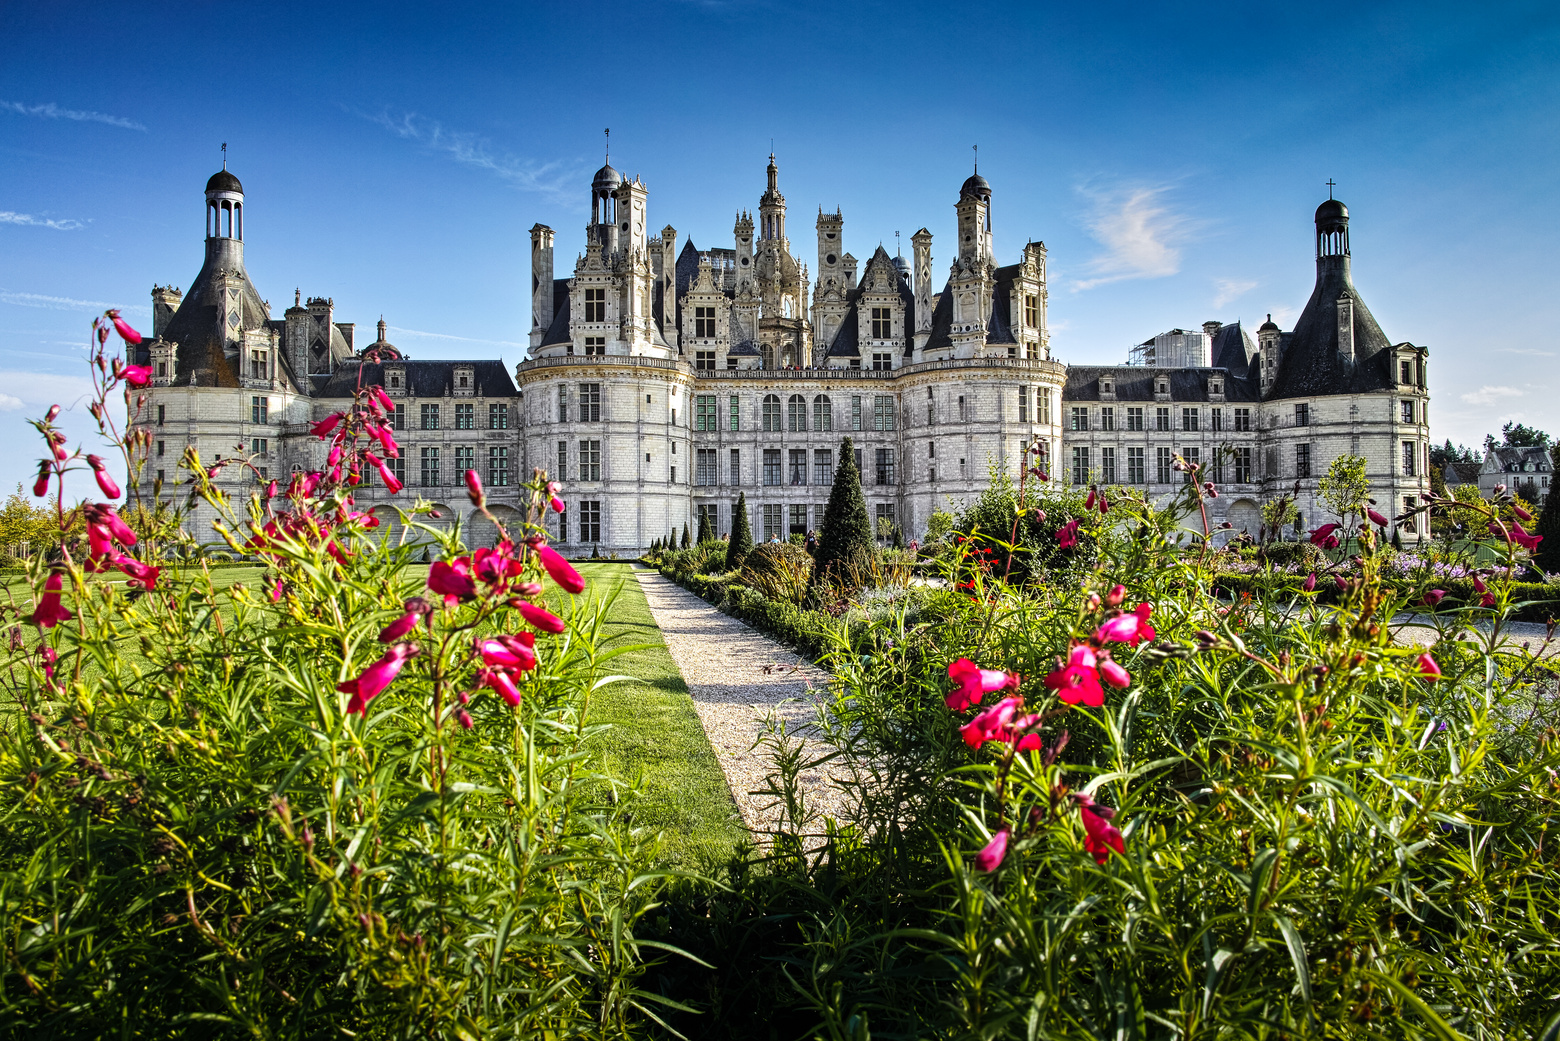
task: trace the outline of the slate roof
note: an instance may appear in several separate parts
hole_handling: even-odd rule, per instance
[[[1217,367],[1089,366],[1069,365],[1062,401],[1100,401],[1099,380],[1103,375],[1114,379],[1114,400],[1118,402],[1154,402],[1156,379],[1166,376],[1169,380],[1169,395],[1172,402],[1209,402],[1208,382],[1211,377],[1224,376],[1224,401],[1235,403],[1255,402],[1259,400],[1257,389],[1251,381],[1236,377],[1226,369]]]
[[[1312,294],[1285,345],[1270,397],[1285,398],[1368,393],[1390,390],[1396,385],[1390,368],[1390,343],[1353,285],[1348,256],[1319,257],[1317,280]],[[1337,300],[1345,293],[1353,299],[1353,360],[1339,354]]]
[[[553,283],[554,305],[552,322],[544,334],[540,346],[546,346],[571,342],[569,329],[570,317],[570,308],[569,279],[560,279],[554,278]]]
[[[761,353],[753,343],[752,341],[745,341],[739,344],[732,345],[726,352],[728,356],[743,357],[761,357]]]
[[[949,283],[946,283],[938,296],[933,310],[930,335],[926,346],[927,350],[947,347],[951,345],[951,333],[953,302]]]
[[[201,386],[239,387],[239,375],[227,357],[224,348],[227,338],[223,328],[225,317],[217,312],[221,294],[216,284],[221,262],[221,251],[208,248],[206,259],[195,280],[162,334],[162,339],[179,344],[175,382],[183,384],[195,378]],[[262,300],[240,263],[237,271],[241,278],[239,301],[241,327],[249,329],[266,328],[270,323],[270,316]],[[332,326],[332,346],[340,335]]]
[[[1515,473],[1526,472],[1551,472],[1552,466],[1549,450],[1541,447],[1506,447],[1498,446],[1487,449],[1487,454],[1482,469],[1487,472]]]
[[[517,390],[503,361],[499,360],[460,361],[456,360],[415,360],[389,364],[405,371],[408,395],[416,397],[444,397],[452,394],[455,366],[470,366],[473,370],[476,396],[493,397],[517,397]],[[331,374],[310,377],[316,397],[350,397],[359,386],[383,385],[385,364],[352,361],[341,365]]]
[[[996,281],[993,291],[992,313],[987,322],[987,344],[1014,344],[1018,342],[1013,332],[1011,309],[1013,283],[1022,266],[1015,264],[996,269],[995,274]]]
[[[1210,348],[1210,359],[1214,367],[1227,369],[1233,376],[1244,378],[1248,373],[1249,361],[1257,350],[1255,343],[1238,320],[1232,324],[1223,326],[1214,335]]]
[[[1448,461],[1443,468],[1443,476],[1448,486],[1453,486],[1461,484],[1476,484],[1481,470],[1481,464],[1477,462],[1472,463]]]

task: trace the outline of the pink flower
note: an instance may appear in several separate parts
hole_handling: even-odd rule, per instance
[[[335,444],[331,448],[328,454],[327,467],[336,468],[341,461],[344,453],[343,445]]]
[[[511,676],[504,669],[486,669],[481,677],[482,682],[501,696],[510,706],[518,706],[521,702],[521,696]]]
[[[1442,673],[1438,665],[1428,652],[1419,656],[1417,660],[1419,676],[1429,680],[1436,680],[1442,678]]]
[[[1134,612],[1138,620],[1138,626],[1135,635],[1127,641],[1130,646],[1135,646],[1144,641],[1153,641],[1157,636],[1157,632],[1149,622],[1152,611],[1151,605],[1145,602],[1140,602]]]
[[[340,423],[344,417],[343,413],[337,412],[331,414],[311,427],[311,434],[322,439],[329,435]]]
[[[155,589],[160,573],[160,568],[122,555],[116,562],[116,566],[125,574],[137,582],[147,590]]]
[[[122,371],[122,377],[129,386],[140,388],[150,385],[152,377],[152,370],[151,366],[125,365]]]
[[[392,494],[398,494],[404,486],[385,462],[370,452],[365,452],[365,457],[378,471],[388,491]]]
[[[393,643],[403,638],[415,629],[421,617],[421,613],[417,611],[409,611],[400,618],[383,628],[378,637],[379,641],[385,643]]]
[[[543,543],[538,543],[533,547],[544,568],[555,582],[566,591],[572,594],[578,594],[584,590],[585,582],[576,570],[553,549]]]
[[[1484,592],[1481,597],[1479,606],[1482,608],[1492,608],[1496,606],[1496,599],[1493,593]]]
[[[1100,495],[1098,504],[1099,512],[1103,515],[1108,513],[1109,509],[1109,503],[1103,491]]]
[[[1110,821],[1109,817],[1113,816],[1114,812],[1105,807],[1098,806],[1091,801],[1080,803],[1080,814],[1086,833],[1084,844],[1085,851],[1093,855],[1098,865],[1105,864],[1111,851],[1124,855],[1124,840],[1122,834]]]
[[[1388,527],[1390,523],[1386,517],[1373,509],[1367,509],[1367,515],[1371,522],[1382,528]]]
[[[44,497],[47,493],[51,478],[50,464],[48,460],[41,460],[39,468],[39,472],[33,487],[33,494],[37,497]]]
[[[347,708],[348,714],[366,714],[366,708],[369,702],[379,695],[400,672],[406,660],[418,652],[414,644],[395,644],[377,661],[369,666],[356,678],[338,683],[337,690],[351,695]]]
[[[270,598],[273,603],[280,602],[284,594],[284,581],[279,578],[275,580],[270,593]]]
[[[485,665],[526,671],[536,667],[536,659],[534,653],[529,647],[517,640],[498,638],[477,639],[476,648]]]
[[[1513,512],[1521,521],[1531,521],[1532,517],[1531,513],[1521,506],[1519,503],[1513,502],[1512,507]]]
[[[1478,575],[1474,575],[1472,578],[1472,583],[1476,592],[1482,594],[1487,591],[1486,585]]]
[[[264,494],[265,499],[271,499],[276,497],[280,491],[277,480],[271,480],[268,484]]]
[[[1512,540],[1531,552],[1536,551],[1539,544],[1544,537],[1531,535],[1518,528],[1512,532]]]
[[[966,658],[961,658],[947,666],[949,677],[960,686],[945,697],[946,703],[951,710],[959,711],[981,702],[983,694],[1006,689],[1017,689],[1020,681],[1018,677],[999,670],[981,670]]]
[[[427,582],[429,589],[444,596],[447,605],[472,597],[475,593],[475,583],[470,574],[470,561],[466,558],[458,558],[452,562],[438,561],[431,566]]]
[[[557,634],[564,633],[567,624],[560,618],[543,608],[528,602],[523,602],[519,609],[526,622],[541,631]]]
[[[1085,511],[1092,511],[1095,507],[1097,496],[1096,486],[1091,485],[1088,493],[1084,507]]]
[[[29,620],[43,629],[51,628],[61,622],[69,620],[74,617],[73,613],[64,607],[61,601],[61,593],[63,586],[63,573],[54,571],[46,580],[44,593],[40,596],[34,611]]]
[[[960,728],[961,735],[969,747],[977,749],[986,741],[998,739],[1012,721],[1021,702],[1018,697],[1007,697],[981,712]]]
[[[1114,616],[1103,623],[1095,633],[1095,639],[1100,642],[1113,642],[1136,643],[1141,621],[1136,613],[1125,613]]]
[[[1005,857],[1010,834],[1009,829],[1004,827],[995,832],[988,844],[976,855],[974,862],[976,870],[989,873],[999,867]]]
[[[473,727],[473,720],[469,712],[465,708],[458,709],[454,714],[457,721],[463,728],[468,730]]]
[[[111,474],[107,472],[106,465],[103,459],[97,455],[89,454],[86,458],[103,493],[107,497],[112,499],[120,497],[121,491]]]
[[[1118,583],[1112,587],[1105,598],[1105,604],[1113,608],[1119,606],[1125,599],[1127,591],[1124,585]]]
[[[1426,606],[1433,607],[1437,606],[1446,595],[1446,591],[1439,589],[1432,589],[1425,594],[1420,602]]]
[[[1340,541],[1333,533],[1343,526],[1337,523],[1328,523],[1310,532],[1310,542],[1324,549],[1334,549],[1338,547]]]
[[[1118,689],[1124,689],[1130,686],[1131,680],[1130,674],[1121,666],[1109,658],[1100,660],[1099,669],[1099,674],[1105,682]]]
[[[481,507],[485,498],[483,486],[480,476],[475,469],[467,469],[464,474],[464,480],[468,490],[468,495],[473,505]]]
[[[387,395],[382,386],[376,385],[370,389],[369,393],[371,398],[388,414],[393,415],[395,410],[393,401]]]
[[[1081,645],[1071,649],[1067,666],[1051,673],[1044,680],[1044,685],[1057,691],[1060,698],[1070,704],[1082,703],[1090,707],[1103,706],[1104,694],[1097,669],[1097,657],[1089,647]]]
[[[1073,519],[1059,529],[1056,534],[1059,548],[1068,549],[1077,545],[1077,532],[1079,524],[1078,519]]]
[[[1304,592],[1314,592],[1317,582],[1317,575],[1312,571],[1303,585]]]
[[[142,336],[120,317],[118,309],[110,309],[107,313],[111,319],[116,330],[125,342],[132,345],[139,344],[142,340]]]
[[[555,495],[550,498],[549,504],[551,509],[556,513],[560,514],[565,512],[566,507],[563,501]]]

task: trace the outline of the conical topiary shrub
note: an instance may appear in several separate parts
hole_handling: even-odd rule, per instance
[[[872,529],[862,491],[860,474],[855,461],[853,441],[848,437],[843,440],[814,559],[813,580],[815,588],[822,582],[851,585],[862,576],[875,558],[876,550]]]
[[[754,545],[745,499],[745,493],[740,493],[734,512],[731,535],[726,557],[726,567],[728,571],[734,571],[742,567],[747,556],[752,552]]]
[[[689,527],[685,522],[682,529],[680,548],[685,549],[690,548],[691,543]]]
[[[698,545],[703,545],[715,539],[715,534],[710,523],[708,510],[701,510],[699,514],[699,522],[696,541]]]

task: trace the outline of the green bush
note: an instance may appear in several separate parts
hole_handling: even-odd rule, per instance
[[[765,597],[800,604],[807,595],[813,563],[812,559],[803,547],[789,543],[774,543],[756,546],[747,556],[742,572],[742,581],[760,591]]]

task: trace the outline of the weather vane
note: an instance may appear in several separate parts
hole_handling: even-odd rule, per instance
[[[227,143],[223,142],[221,146],[221,150],[223,154],[222,164],[225,171],[226,167],[226,161]]]
[[[608,164],[610,160],[610,128],[605,128],[604,133],[606,140],[605,156]]]

